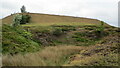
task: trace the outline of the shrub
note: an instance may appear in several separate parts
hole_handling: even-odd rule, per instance
[[[15,26],[19,26],[22,20],[22,15],[18,14],[16,15],[15,15],[13,19],[13,23],[12,26],[17,27]]]
[[[17,14],[13,19],[13,24],[11,24],[15,27],[20,25],[21,24],[25,24],[30,22],[30,18],[32,18],[28,15],[23,15]]]
[[[53,31],[53,35],[57,36],[61,36],[63,33],[64,32],[60,29],[55,29],[55,31]]]
[[[20,23],[21,24],[25,24],[30,22],[30,18],[32,18],[28,15],[22,15],[22,19]]]

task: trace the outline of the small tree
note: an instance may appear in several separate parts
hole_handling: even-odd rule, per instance
[[[20,24],[24,24],[29,23],[31,16],[29,16],[26,12],[26,9],[24,5],[23,5],[21,9],[21,13],[25,13],[27,14],[16,14],[13,19],[13,23],[12,26],[19,26]]]
[[[20,23],[20,24],[24,24],[29,23],[31,16],[30,16],[27,14],[22,14],[22,19]],[[21,9],[21,13],[27,13],[26,10],[25,6],[23,5]]]
[[[26,9],[24,5],[23,5],[21,9],[21,13],[26,13]]]

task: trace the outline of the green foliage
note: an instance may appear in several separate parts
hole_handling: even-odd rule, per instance
[[[89,45],[93,45],[98,41],[100,41],[98,39],[93,37],[95,35],[93,33],[87,32],[76,32],[76,34],[75,32],[73,36],[72,34],[72,37],[76,43],[76,45],[85,46]]]
[[[30,35],[32,34],[26,31],[20,27],[12,27],[7,25],[3,25],[3,32],[2,30],[3,34],[3,38],[2,42],[3,52],[2,50],[3,54],[15,54],[20,53],[33,52],[39,50],[39,46],[40,48],[39,44],[30,39],[32,35]]]
[[[28,15],[22,15],[22,19],[20,23],[21,24],[25,24],[30,22],[30,18],[32,18]]]
[[[18,14],[16,15],[15,15],[13,19],[13,23],[12,26],[17,27],[15,26],[19,26],[22,20],[22,15]]]
[[[87,42],[89,40],[82,38],[76,38],[76,41],[80,42],[78,41],[83,42]]]
[[[56,28],[53,32],[53,35],[57,36],[61,36],[63,33],[62,29],[57,28],[57,30]]]
[[[32,18],[28,15],[24,15],[18,14],[13,18],[13,22],[12,26],[14,26],[15,27],[20,25],[21,24],[25,24],[30,22],[30,18]]]
[[[20,23],[21,24],[25,24],[30,22],[30,20],[31,16],[27,15],[22,15],[22,17]],[[21,9],[21,13],[27,13],[25,6],[23,5]]]
[[[24,5],[23,5],[21,9],[21,13],[26,13],[26,9]]]
[[[29,32],[25,30],[24,31],[23,33],[22,31],[22,36],[23,36],[28,39],[32,39],[32,34]]]

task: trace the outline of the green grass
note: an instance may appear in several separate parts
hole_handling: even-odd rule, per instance
[[[98,27],[97,25],[82,25],[82,26],[77,24],[71,25],[66,25],[68,24],[60,25],[63,24],[63,23],[55,25],[51,25],[51,22],[49,25],[43,24],[47,26],[36,26],[32,25],[33,26],[27,26],[23,25],[19,27],[14,27],[7,25],[3,25],[3,53],[19,53],[19,51],[24,53],[25,52],[33,52],[39,50],[39,45],[43,44],[46,46],[46,45],[50,46],[48,45],[66,44],[72,44],[70,45],[74,44],[82,46],[90,45],[94,45],[98,40],[99,42],[99,39],[92,37],[95,36],[96,36],[94,32]],[[41,40],[38,39],[40,38],[44,39],[42,43]],[[79,30],[76,29],[80,29],[78,28],[82,29],[82,32]],[[16,50],[11,50],[11,49],[15,49]],[[41,35],[41,36],[38,35],[42,34]],[[48,44],[44,44],[45,43],[46,43]],[[26,25],[28,25],[27,23]],[[30,25],[32,24],[28,24]],[[92,34],[91,32],[92,30]],[[70,34],[72,35],[69,35]],[[44,42],[45,41],[47,42]]]
[[[2,30],[3,36],[2,42],[3,52],[3,65],[6,66],[60,66],[64,65],[73,66],[80,66],[78,65],[85,66],[103,66],[107,65],[116,66],[118,62],[117,57],[118,56],[116,52],[117,48],[117,47],[113,45],[118,45],[117,41],[117,32],[120,32],[116,29],[118,28],[110,27],[109,25],[105,24],[104,27],[105,25],[104,35],[100,38],[99,39],[99,34],[101,23],[101,21],[93,19],[69,17],[67,16],[59,16],[39,14],[35,14],[29,13],[31,16],[32,17],[30,23],[22,25],[19,27],[13,27],[9,25],[8,24],[12,23],[12,15],[3,19],[4,24],[5,23],[9,23],[6,25],[3,25],[3,32]]]
[[[93,45],[97,43],[100,39],[96,37],[93,36],[96,36],[93,30],[92,32],[86,31],[82,31],[84,32],[79,32],[73,33],[75,34],[71,37],[75,40],[75,42],[79,43],[76,45],[84,46]]]
[[[109,44],[104,44],[104,43],[109,43],[109,40],[113,39],[112,41],[115,43],[113,44],[111,44],[110,47],[118,43],[114,42],[114,41],[116,38],[114,39],[113,38],[109,39],[110,38],[109,35],[114,35],[110,37],[112,37],[115,35],[117,35],[117,30],[110,27],[109,27],[104,31],[106,35],[100,38],[97,37],[96,30],[97,29],[99,28],[99,25],[88,24],[78,23],[66,23],[62,22],[64,23],[57,23],[59,24],[53,23],[46,23],[42,24],[34,23],[26,24],[19,27],[14,27],[7,25],[3,25],[3,42],[2,40],[3,46],[3,57],[4,55],[3,61],[3,65],[16,66],[29,66],[27,65],[34,66],[56,66],[60,66],[68,63],[71,62],[71,63],[67,65],[71,65],[69,66],[87,65],[85,64],[96,66],[105,65],[113,65],[113,66],[117,65],[117,55],[116,53],[112,53],[110,52],[107,57],[102,56],[98,56],[99,54],[92,51],[99,51],[99,49],[98,45],[102,45],[100,47],[104,47],[103,48],[103,50],[111,50],[109,49],[104,48]],[[77,58],[79,58],[82,56],[83,59],[79,60],[79,59],[71,61],[71,56],[76,56],[77,53]],[[89,56],[89,55],[88,56],[82,54],[89,54],[89,53],[91,54],[95,53],[96,54]],[[94,64],[95,62],[96,60],[98,63],[99,64]],[[105,54],[102,52],[100,52],[100,54]],[[111,61],[109,62],[105,63],[107,62],[105,61]],[[115,31],[111,31],[111,29],[113,30]],[[114,48],[113,46],[113,50],[115,50]],[[114,63],[112,64],[112,62],[116,62]],[[103,51],[105,52],[107,52],[108,51]],[[94,47],[92,46],[95,46],[97,47]],[[14,56],[11,56],[12,54]],[[108,39],[104,39],[105,38],[106,38]],[[10,53],[11,55],[9,55]],[[45,44],[46,43],[48,44]],[[34,52],[36,53],[33,53]],[[25,55],[22,55],[23,54]],[[8,60],[10,61],[7,61]]]
[[[72,25],[53,25],[49,26],[23,26],[26,30],[31,31],[33,35],[35,35],[37,39],[35,39],[40,45],[41,43],[39,40],[39,38],[45,39],[48,44],[49,46],[49,44],[52,45],[52,44],[54,45],[56,44],[57,46],[57,42],[59,44],[74,44],[82,46],[90,45],[94,45],[96,43],[100,40],[96,35],[95,31],[97,31],[95,30],[99,28],[99,27],[95,25],[82,25],[84,26],[78,25],[80,26]],[[45,37],[48,37],[46,40]],[[40,34],[41,36],[38,35]],[[49,41],[50,40],[52,41]]]
[[[40,45],[32,40],[31,37],[32,36],[30,32],[28,32],[21,27],[14,27],[7,25],[3,25],[3,29],[2,27],[3,31],[2,30],[3,34],[3,38],[2,43],[3,50],[3,54],[11,54],[24,53],[38,51],[40,47]]]

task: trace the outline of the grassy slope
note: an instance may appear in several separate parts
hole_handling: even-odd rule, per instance
[[[117,28],[111,27],[106,27],[105,29],[105,33],[109,33],[102,38],[96,43],[92,44],[94,43],[88,43],[89,44],[93,46],[82,46],[80,45],[87,44],[85,43],[89,41],[87,41],[81,40],[81,33],[85,40],[86,39],[90,40],[91,37],[88,36],[92,36],[93,39],[93,37],[91,33],[93,31],[94,33],[94,29],[97,29],[97,27],[93,26],[86,26],[81,27],[81,26],[79,27],[74,27],[78,30],[71,30],[67,32],[68,34],[56,38],[52,36],[51,38],[55,38],[55,39],[63,42],[64,41],[63,39],[67,37],[65,36],[69,37],[68,41],[65,42],[67,42],[67,46],[66,43],[58,44],[55,45],[57,46],[48,46],[43,48],[42,51],[36,52],[38,53],[33,53],[24,55],[20,55],[22,54],[12,56],[8,55],[4,56],[3,61],[3,65],[22,66],[40,66],[38,65],[45,66],[55,66],[59,65],[70,66],[82,66],[86,65],[93,66],[104,66],[109,65],[116,66],[118,62],[117,58],[117,47],[118,43],[117,42],[118,40],[116,39],[118,34],[117,32],[118,32]],[[32,31],[34,35],[34,32],[44,39],[48,38],[47,39],[46,41],[50,39],[47,36],[56,28],[51,28],[50,25],[47,29],[46,26],[42,27],[37,26],[37,27],[34,26],[30,27],[32,26],[28,27],[30,31]],[[72,39],[71,41],[73,35],[76,35],[80,40],[76,42],[76,40],[74,43]],[[84,32],[86,32],[89,34],[87,35],[83,36]],[[75,44],[79,44],[79,46],[75,46]],[[72,44],[68,42],[71,42],[72,40],[73,44]],[[41,36],[41,33],[43,33],[43,36]],[[62,28],[64,27],[59,27],[59,29]],[[67,26],[67,28],[71,28],[69,27]],[[27,61],[31,61],[30,63]],[[77,36],[76,34],[77,32]],[[43,37],[44,35],[45,37]],[[61,41],[60,39],[61,37]],[[60,41],[59,43],[61,43]],[[47,30],[49,31],[46,31]],[[48,35],[45,35],[46,34]],[[32,62],[34,63],[31,63]]]
[[[17,52],[17,53],[23,51],[30,52],[30,51],[34,52],[34,50],[38,50],[39,44],[45,45],[42,50],[37,52],[38,53],[30,53],[23,55],[19,54],[11,56],[12,55],[3,55],[3,65],[10,66],[33,66],[37,66],[41,65],[42,66],[46,66],[50,65],[51,66],[56,66],[58,65],[63,66],[61,65],[70,66],[79,66],[90,65],[94,66],[107,65],[113,65],[113,66],[117,65],[118,61],[117,60],[117,51],[116,53],[118,43],[115,41],[119,41],[118,40],[114,38],[117,38],[117,32],[118,32],[117,28],[111,27],[105,27],[105,36],[99,39],[99,34],[97,37],[96,30],[97,29],[99,29],[100,24],[101,24],[99,20],[82,18],[78,18],[62,16],[51,15],[43,14],[36,14],[30,13],[30,14],[32,17],[31,23],[29,24],[23,25],[24,28],[18,28],[16,29],[7,25],[3,26],[3,45],[5,45],[3,49],[7,49],[6,50],[2,50],[6,53],[12,52],[13,54]],[[12,16],[9,16],[5,18],[2,21],[8,23],[12,21]],[[24,29],[28,30],[27,35],[29,36],[30,32],[33,34],[32,40],[31,37],[26,37],[26,31],[24,34],[24,30],[22,29]],[[49,46],[51,45],[57,45],[55,46]],[[62,26],[57,26],[60,25]],[[92,46],[87,46],[90,45]]]
[[[95,19],[84,18],[80,17],[82,18],[78,17],[63,16],[56,15],[42,14],[33,13],[29,13],[27,14],[31,16],[31,20],[30,23],[32,23],[27,25],[33,25],[37,26],[38,25],[43,25],[41,26],[46,25],[44,26],[49,25],[56,25],[54,24],[60,25],[64,25],[62,24],[66,25],[64,24],[69,25],[100,25],[101,24],[99,20]],[[12,23],[12,19],[14,15],[15,14],[8,16],[2,19],[2,20],[4,23],[8,23],[8,24]]]
[[[31,31],[35,36],[33,37],[37,40],[39,40],[38,43],[40,40],[43,41],[43,44],[48,43],[48,45],[53,44],[53,45],[56,44],[57,46],[57,42],[59,44],[71,44],[81,46],[90,45],[95,44],[98,40],[99,42],[99,37],[98,39],[95,32],[97,28],[98,29],[100,28],[97,26],[92,26],[92,28],[89,24],[89,26],[68,26],[64,25],[60,26],[55,26],[55,25],[53,26],[30,26],[28,27],[24,26],[25,29]]]
[[[31,34],[25,30],[21,27],[14,27],[7,25],[3,25],[3,26],[2,30],[3,28],[2,32],[3,36],[2,34],[3,37],[2,40],[3,54],[15,54],[20,53],[33,52],[39,50],[39,44],[31,40],[31,38],[30,38],[32,34]]]
[[[119,32],[118,28],[108,27],[110,28],[107,28],[104,30],[109,32],[109,35],[108,35],[101,39],[99,43],[98,43],[93,46],[89,46],[84,49],[77,54],[70,56],[70,58],[68,64],[65,64],[65,66],[118,66],[118,50],[119,42],[118,44],[119,40],[119,35],[118,31]]]

